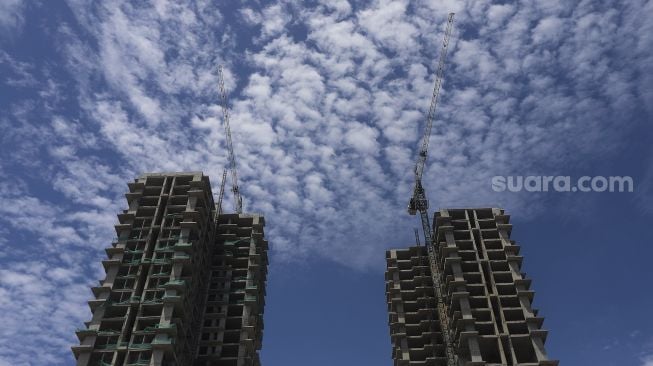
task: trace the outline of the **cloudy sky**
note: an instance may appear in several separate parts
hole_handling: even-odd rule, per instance
[[[432,88],[448,11],[458,13],[424,181],[433,207],[501,206],[514,216],[516,239],[525,247],[525,270],[535,278],[536,302],[547,318],[550,355],[571,365],[653,365],[653,324],[645,310],[653,305],[650,287],[650,220],[653,216],[653,154],[651,146],[653,109],[653,0],[606,1],[374,0],[252,1],[165,1],[1,0],[0,7],[0,365],[72,365],[69,346],[77,341],[73,331],[91,317],[85,302],[92,296],[88,288],[104,275],[100,261],[112,237],[116,213],[125,207],[126,183],[144,172],[201,170],[213,178],[214,190],[226,163],[224,134],[218,102],[217,65],[224,65],[232,112],[231,125],[246,211],[266,214],[272,257],[263,359],[266,365],[306,365],[304,354],[312,365],[391,365],[383,292],[384,249],[411,245],[417,220],[405,213],[418,143]],[[499,175],[631,175],[636,185],[633,193],[571,193],[493,192],[490,178]],[[315,317],[320,311],[320,331],[306,329],[305,317]],[[340,300],[349,296],[357,300],[345,306]]]

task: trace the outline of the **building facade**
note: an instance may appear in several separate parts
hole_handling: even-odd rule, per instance
[[[209,287],[201,330],[201,338],[194,366],[239,366],[244,365],[260,366],[258,350],[262,347],[263,314],[267,268],[267,243],[263,236],[264,217],[255,215],[222,214],[218,218],[217,224],[216,247],[212,255]]]
[[[117,236],[110,247],[106,249],[108,259],[103,261],[107,277],[92,289],[95,298],[89,301],[93,319],[76,332],[81,345],[71,347],[79,366],[122,366],[129,365],[176,366],[194,365],[247,366],[261,365],[258,358],[263,328],[264,292],[267,269],[267,243],[264,238],[264,218],[259,215],[229,214],[217,215],[209,178],[200,172],[183,173],[160,173],[146,174],[128,184],[129,190],[126,194],[128,208],[118,215],[118,222],[115,226]]]
[[[445,209],[435,213],[433,231],[437,260],[447,312],[450,335],[459,365],[557,365],[559,361],[549,360],[544,347],[547,331],[542,329],[543,319],[532,306],[534,293],[530,288],[531,282],[521,270],[522,258],[519,254],[520,247],[510,239],[511,229],[508,215],[498,208],[480,208],[476,209]],[[437,311],[427,249],[421,245],[403,249],[393,249],[386,252],[387,271],[385,277],[393,360],[395,366],[447,366],[444,340]]]

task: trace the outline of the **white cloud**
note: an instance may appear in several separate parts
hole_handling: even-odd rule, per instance
[[[640,366],[653,366],[653,355],[646,355],[648,356],[644,356],[640,359],[641,363]]]
[[[0,331],[0,362],[13,365],[58,364],[61,360],[61,352],[67,349],[74,340],[74,326],[89,318],[90,312],[84,302],[89,296],[90,280],[84,276],[83,272],[73,271],[65,267],[54,267],[44,261],[33,261],[9,265],[0,270],[0,308],[3,312],[2,320],[4,325]],[[31,342],[20,342],[27,337]],[[48,321],[43,321],[46,316]]]
[[[506,20],[510,16],[514,13],[514,6],[510,4],[497,4],[495,5],[491,5],[487,12],[488,18],[487,17],[488,25],[488,29],[494,29],[503,25]]]
[[[112,219],[90,220],[80,211],[73,217],[67,217],[63,208],[32,196],[19,183],[9,187],[3,185],[0,195],[3,204],[0,208],[0,220],[3,226],[21,235],[12,235],[11,241],[0,241],[3,248],[3,265],[0,271],[0,310],[4,326],[0,332],[0,362],[9,362],[13,365],[60,364],[62,353],[69,357],[68,347],[75,342],[74,329],[91,316],[84,302],[92,296],[89,290],[94,278],[88,276],[89,271],[102,256],[97,252],[107,245],[109,232],[98,234]],[[83,221],[89,225],[83,230],[77,229]],[[43,324],[47,324],[48,332],[43,331]],[[9,245],[11,250],[4,250]]]
[[[261,23],[262,21],[261,14],[251,8],[243,8],[239,11],[241,15],[247,24],[251,25],[257,25]]]
[[[406,13],[408,1],[399,1],[379,0],[371,8],[361,11],[358,15],[359,22],[368,35],[377,41],[382,45],[398,52],[414,52],[418,51],[416,40],[417,30],[415,26],[409,22],[409,18]]]
[[[281,4],[275,4],[263,9],[261,18],[262,28],[261,34],[264,38],[275,36],[286,31],[286,25],[290,22],[291,16],[287,8],[286,8]]]
[[[251,8],[243,8],[239,10],[240,15],[247,25],[260,27],[260,31],[259,36],[253,41],[258,45],[270,39],[287,33],[287,26],[293,21],[291,6],[281,2],[270,5],[260,10]]]
[[[0,50],[0,65],[6,65],[10,71],[7,76],[8,77],[3,78],[3,83],[10,87],[14,88],[18,87],[19,88],[33,87],[37,85],[37,80],[34,74],[34,66],[26,62],[22,62],[15,59],[5,51]]]
[[[346,17],[351,14],[352,7],[349,1],[345,0],[320,0],[319,3],[324,6],[328,9],[335,12],[338,18]]]
[[[22,28],[24,21],[24,17],[23,13],[25,6],[24,2],[21,0],[3,0],[0,4],[0,29],[2,29],[4,37],[9,37],[18,32]]]
[[[246,79],[226,68],[228,88],[242,87],[241,98],[232,98],[232,129],[246,203],[250,209],[273,210],[280,222],[305,223],[304,227],[270,226],[271,242],[282,241],[277,255],[283,258],[306,241],[317,244],[302,251],[319,250],[331,259],[340,260],[336,248],[316,243],[333,243],[326,233],[329,223],[351,231],[359,210],[368,210],[376,223],[401,217],[401,224],[409,221],[401,214],[411,186],[413,156],[432,88],[434,68],[447,10],[459,11],[444,87],[431,145],[432,152],[426,175],[434,201],[453,204],[496,201],[518,211],[533,206],[521,197],[496,197],[489,194],[489,177],[541,163],[552,169],[570,154],[593,154],[602,125],[601,108],[625,108],[645,91],[629,73],[610,74],[609,45],[601,46],[614,30],[614,9],[597,12],[583,2],[574,11],[561,3],[496,5],[485,2],[424,2],[435,11],[413,13],[407,2],[373,2],[354,10],[347,1],[310,8],[281,3],[238,10],[247,25],[261,25],[256,45],[245,55],[252,72]],[[100,51],[85,58],[99,60],[98,65],[83,63],[82,73],[103,75],[109,83],[103,93],[83,93],[83,105],[91,118],[97,141],[107,142],[128,167],[115,173],[100,159],[93,162],[116,182],[144,170],[205,170],[216,178],[224,164],[224,140],[215,90],[214,60],[229,59],[230,43],[220,40],[205,42],[210,34],[199,26],[203,16],[190,6],[157,1],[154,13],[144,7],[103,5],[95,9],[73,3],[76,16],[100,42]],[[53,151],[69,161],[55,182],[68,182],[89,167],[70,156],[78,144],[71,141]],[[99,207],[113,198],[113,192],[93,200],[61,183],[55,186],[66,195]],[[368,238],[343,261],[373,261],[365,256],[379,244]],[[578,100],[576,95],[608,78],[613,81],[600,94]],[[285,33],[291,24],[304,24],[308,34],[304,42]],[[72,42],[71,61],[78,62],[83,44]],[[569,137],[581,133],[587,138],[581,143],[570,144]],[[575,83],[559,85],[560,75],[573,79]],[[595,124],[588,134],[587,117]],[[185,14],[178,21],[170,14]],[[182,91],[193,97],[181,99]],[[80,80],[80,89],[89,88]]]
[[[22,168],[50,191],[39,194],[24,181],[2,191],[2,214],[17,218],[5,227],[34,238],[29,244],[55,257],[49,263],[32,256],[11,259],[0,292],[9,296],[29,296],[35,307],[20,310],[2,334],[18,338],[20,322],[44,317],[39,307],[60,286],[70,290],[67,300],[77,314],[61,309],[54,313],[65,336],[88,317],[83,303],[88,297],[88,274],[98,275],[102,247],[109,243],[116,214],[124,205],[125,183],[145,171],[204,170],[216,185],[226,161],[215,70],[218,63],[224,64],[232,108],[232,129],[246,210],[267,214],[267,234],[276,264],[317,255],[358,269],[382,265],[383,248],[411,243],[415,219],[404,214],[413,179],[414,156],[431,95],[436,63],[448,10],[459,11],[431,143],[425,180],[433,207],[499,205],[522,217],[537,214],[541,206],[536,196],[499,196],[490,192],[490,176],[515,172],[526,174],[536,166],[552,174],[585,158],[619,147],[635,104],[651,113],[653,32],[645,11],[653,5],[642,0],[625,1],[622,8],[581,3],[541,2],[496,5],[488,1],[376,1],[363,4],[325,1],[312,8],[284,2],[238,10],[239,19],[226,19],[213,2],[158,1],[137,5],[129,2],[93,3],[70,0],[69,4],[79,25],[62,24],[56,37],[71,78],[64,88],[43,81],[43,101],[57,107],[59,93],[79,102],[80,113],[67,115],[57,112],[43,124],[39,114],[40,100],[14,102],[0,122],[3,143],[21,140],[7,161]],[[11,350],[0,343],[0,363],[26,364],[30,348]],[[26,266],[49,267],[54,275],[39,286],[21,288],[15,285],[38,276]],[[45,345],[50,352],[39,364],[57,364],[60,350],[75,340],[63,337]],[[235,35],[243,25],[260,30],[251,45],[235,44]],[[14,60],[14,80],[28,80],[34,68]],[[290,26],[300,26],[307,31],[305,40],[289,33]],[[8,304],[0,306],[4,314],[15,309]],[[24,334],[38,337],[36,327]],[[224,198],[229,211],[231,198]]]
[[[378,131],[371,127],[360,123],[351,123],[351,126],[345,136],[345,140],[351,148],[363,154],[376,155],[379,147],[377,141]]]
[[[550,42],[556,42],[566,33],[565,24],[563,20],[559,18],[555,17],[548,17],[539,21],[538,25],[533,29],[533,39],[535,43]]]

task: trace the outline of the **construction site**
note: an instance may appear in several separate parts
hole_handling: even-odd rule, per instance
[[[76,332],[80,344],[72,347],[78,366],[122,366],[139,365],[162,366],[260,366],[268,261],[268,245],[264,233],[265,220],[262,214],[244,213],[229,122],[229,110],[222,71],[219,67],[219,84],[229,166],[223,173],[216,202],[209,177],[200,172],[145,173],[129,184],[125,196],[128,209],[119,212],[115,238],[106,250],[108,258],[102,262],[107,276],[91,289],[95,297],[88,302],[93,318]],[[416,245],[405,248],[387,250],[385,283],[392,358],[394,366],[436,366],[527,365],[555,366],[559,362],[548,358],[544,345],[547,335],[542,318],[532,306],[531,280],[523,273],[520,246],[510,239],[511,231],[510,216],[497,207],[439,209],[431,219],[423,179],[431,133],[443,80],[447,53],[454,22],[454,13],[449,16],[437,69],[435,84],[414,171],[415,179],[407,213],[420,216],[424,244],[415,228]],[[234,212],[223,212],[223,201],[228,173],[231,178]]]
[[[473,209],[442,209],[436,213],[433,222],[433,245],[390,250],[386,252],[386,290],[394,365],[436,365],[441,366],[464,365],[557,365],[558,361],[549,360],[544,348],[547,331],[542,329],[543,319],[532,306],[534,293],[530,288],[531,282],[521,270],[523,257],[519,255],[520,246],[510,239],[511,228],[509,217],[501,208],[477,208]]]
[[[107,276],[91,289],[96,298],[88,302],[93,315],[84,329],[76,330],[80,345],[71,347],[79,366],[137,365],[256,366],[261,365],[259,353],[262,343],[268,244],[264,236],[265,219],[262,215],[243,213],[229,120],[229,114],[221,66],[219,72],[223,120],[228,146],[228,158],[235,212],[226,214],[222,209],[228,170],[223,171],[217,203],[214,198],[209,177],[200,172],[147,173],[128,183],[129,190],[125,195],[128,209],[118,214],[118,222],[115,226],[117,236],[106,250],[109,259],[102,261]]]
[[[558,361],[549,360],[544,348],[547,332],[541,329],[543,320],[531,306],[534,292],[530,290],[530,282],[521,271],[522,258],[519,254],[519,246],[510,240],[511,227],[508,216],[501,208],[441,209],[435,213],[432,224],[429,219],[429,205],[422,179],[427,159],[430,136],[444,75],[445,64],[454,22],[454,14],[450,12],[441,51],[433,93],[416,165],[413,193],[408,205],[408,212],[411,216],[419,213],[425,245],[420,245],[419,232],[415,228],[416,246],[405,249],[393,249],[386,252],[386,296],[388,307],[394,366],[527,365],[557,365]]]
[[[103,262],[107,275],[93,290],[96,298],[88,302],[94,315],[85,328],[76,331],[81,344],[72,348],[79,365],[221,365],[225,366],[260,365],[258,351],[261,347],[268,246],[264,236],[265,219],[259,215],[217,214],[208,177],[199,172],[184,173],[159,173],[145,174],[129,184],[129,191],[125,194],[129,208],[118,215],[119,223],[115,226],[117,237],[106,251],[109,258]]]

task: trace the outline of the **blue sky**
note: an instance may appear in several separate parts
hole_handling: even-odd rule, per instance
[[[77,341],[73,331],[91,317],[85,301],[92,297],[89,287],[104,275],[100,262],[113,234],[114,215],[125,206],[126,182],[147,171],[203,170],[217,183],[226,161],[217,90],[217,64],[224,64],[232,108],[232,129],[246,210],[266,214],[271,258],[262,358],[265,365],[390,365],[390,343],[383,290],[384,249],[411,245],[417,219],[406,214],[416,150],[430,96],[447,13],[457,12],[446,76],[424,180],[433,207],[502,206],[513,216],[513,239],[523,246],[524,270],[534,279],[535,305],[546,316],[548,354],[568,365],[653,365],[653,308],[650,225],[653,214],[653,129],[653,1],[455,1],[447,0],[385,1],[168,1],[110,2],[3,0],[0,4],[0,295],[0,365],[72,365],[69,346]],[[632,176],[634,193],[493,192],[490,178],[500,175]]]

